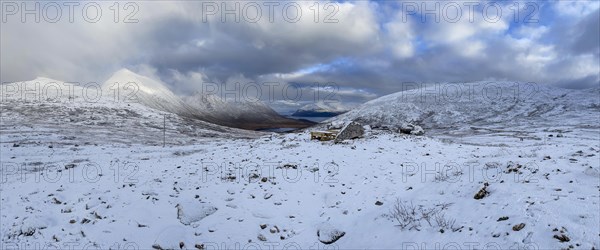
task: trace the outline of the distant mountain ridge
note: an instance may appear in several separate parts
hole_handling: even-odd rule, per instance
[[[198,93],[191,96],[180,97],[173,93],[164,82],[140,75],[126,69],[121,69],[115,73],[104,84],[102,88],[107,89],[113,87],[115,83],[119,83],[120,90],[131,92],[131,88],[136,88],[135,99],[140,103],[146,106],[180,115],[197,119],[220,125],[237,128],[249,129],[253,130],[277,127],[285,127],[300,128],[312,125],[312,123],[283,117],[268,106],[260,101],[253,102],[247,101],[228,101],[214,95],[205,95]],[[126,85],[133,82],[135,87]]]
[[[172,92],[164,82],[137,74],[127,69],[120,69],[113,74],[98,88],[87,88],[43,77],[39,77],[31,81],[23,81],[26,83],[59,86],[47,88],[46,93],[39,93],[38,97],[47,96],[60,96],[58,103],[64,103],[68,105],[68,98],[75,98],[84,99],[84,104],[91,104],[90,99],[97,99],[92,101],[94,105],[109,108],[116,108],[123,107],[123,104],[141,106],[178,115],[184,118],[189,118],[228,127],[253,130],[275,128],[303,128],[315,124],[308,121],[287,118],[279,114],[261,101],[252,102],[248,101],[226,101],[217,96],[197,94],[190,96],[181,97]],[[16,100],[24,94],[13,93],[12,100]],[[60,90],[62,93],[51,93]]]
[[[382,128],[397,129],[406,124],[414,124],[423,127],[428,133],[434,131],[441,133],[471,133],[480,131],[480,127],[491,128],[500,131],[509,130],[519,127],[537,127],[541,130],[556,129],[564,129],[570,127],[598,127],[597,120],[600,108],[599,88],[580,90],[563,89],[540,84],[533,86],[520,85],[515,87],[515,83],[507,82],[498,82],[492,87],[487,87],[485,82],[473,83],[473,88],[449,88],[442,94],[434,96],[430,93],[438,93],[434,86],[421,89],[414,89],[395,93],[372,100],[348,112],[328,120],[325,122],[338,122],[357,121],[375,128]]]
[[[350,109],[344,106],[339,102],[331,102],[319,101],[319,102],[308,104],[303,106],[294,112],[291,116],[298,117],[332,117],[348,112]]]
[[[241,123],[245,128],[258,129],[286,127],[296,128],[305,127],[314,124],[306,121],[286,118],[279,114],[261,101],[248,101],[244,100],[236,101],[227,101],[215,95],[210,95],[199,93],[189,96],[183,97],[184,103],[195,109],[198,115],[209,121],[227,126],[240,126]]]
[[[185,116],[193,116],[195,111],[183,101],[180,97],[175,94],[163,83],[157,80],[152,79],[148,77],[137,74],[127,69],[121,69],[113,74],[101,87],[104,93],[111,93],[118,87],[118,98],[126,98],[128,99],[123,101],[133,102],[137,102],[148,107]]]

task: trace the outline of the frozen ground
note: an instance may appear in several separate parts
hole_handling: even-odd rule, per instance
[[[364,138],[340,144],[310,141],[308,133],[280,134],[245,132],[187,120],[135,105],[114,104],[115,110],[104,110],[105,104],[76,104],[65,110],[65,104],[8,102],[2,101],[0,158],[2,170],[0,229],[2,248],[91,249],[191,249],[203,247],[207,249],[350,249],[585,249],[600,248],[600,134],[596,123],[597,111],[563,112],[560,119],[548,126],[532,118],[530,127],[522,119],[518,126],[478,123],[471,133],[445,136],[437,130],[424,136],[411,136],[376,130],[369,131]],[[139,115],[126,115],[130,111]]]

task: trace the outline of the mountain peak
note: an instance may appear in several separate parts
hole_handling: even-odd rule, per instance
[[[123,68],[119,70],[114,73],[115,74],[136,74],[130,70],[126,68]]]
[[[39,76],[37,77],[33,80],[31,81],[33,82],[50,83],[54,82],[57,83],[62,83],[62,81],[60,81],[46,77]]]
[[[130,78],[128,79],[146,78],[151,79],[147,77],[134,72],[126,68],[122,68],[122,69],[115,71],[109,79],[112,78],[116,78],[125,79]]]
[[[126,85],[133,84],[137,87],[137,90],[144,92],[148,94],[168,93],[168,95],[173,95],[169,89],[166,84],[158,80],[153,79],[149,77],[138,74],[128,69],[124,68],[117,71],[104,83],[103,88],[109,88],[114,86],[114,84],[118,84],[120,88],[124,88]]]

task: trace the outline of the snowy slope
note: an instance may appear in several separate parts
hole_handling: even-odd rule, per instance
[[[343,121],[356,120],[374,127],[389,127],[393,129],[398,127],[405,123],[411,123],[422,126],[428,132],[436,135],[445,134],[463,135],[493,130],[494,134],[500,130],[509,130],[523,127],[545,129],[551,127],[561,128],[578,126],[595,128],[599,127],[596,120],[600,111],[600,92],[598,88],[586,90],[572,90],[555,88],[542,85],[514,85],[514,83],[496,83],[487,86],[485,82],[466,84],[460,88],[435,86],[399,92],[370,101],[349,112],[334,118],[328,121]]]
[[[511,109],[500,103],[486,107],[459,107],[458,103],[448,106],[448,117],[434,114],[423,121],[432,122],[426,136],[412,136],[371,129],[364,138],[342,143],[310,141],[309,133],[269,134],[227,128],[175,115],[136,103],[116,102],[108,95],[93,103],[82,96],[83,87],[73,86],[73,93],[60,98],[23,99],[21,93],[3,89],[0,111],[0,157],[3,169],[0,190],[0,249],[198,249],[275,249],[564,249],[569,248],[598,249],[600,168],[600,129],[594,121],[600,118],[597,108],[598,90],[568,91],[549,89],[546,97],[521,101]],[[442,112],[442,107],[422,105],[408,109],[390,99],[377,107],[371,102],[360,108],[378,115],[370,124],[393,124],[418,115],[422,110]],[[445,131],[451,133],[467,123],[478,124],[476,129],[467,128],[461,136],[477,142],[477,146],[442,140],[444,131],[442,119],[453,127]],[[414,216],[397,221],[392,215],[397,199],[406,207],[416,207]],[[484,186],[487,193],[481,200],[473,198]],[[50,79],[37,78],[41,84],[61,83]],[[463,111],[465,119],[451,115]],[[498,114],[503,109],[517,114]]]
[[[261,117],[279,117],[279,115],[272,109],[260,101],[247,101],[243,100],[237,101],[226,101],[215,95],[205,95],[198,93],[195,95],[183,97],[187,104],[189,104],[198,109],[207,113],[213,114],[216,116],[230,116],[232,117],[249,116],[255,115]]]
[[[308,104],[303,106],[293,113],[292,116],[305,117],[329,117],[338,115],[346,112],[351,109],[349,109],[339,102],[331,102],[320,101]]]
[[[305,127],[311,124],[296,120],[286,118],[280,115],[275,111],[261,101],[239,100],[225,100],[215,95],[208,95],[197,93],[195,95],[183,97],[184,102],[195,109],[197,114],[207,120],[224,125],[233,126],[241,126],[245,128],[251,128],[288,127]]]
[[[523,143],[518,141],[504,147],[449,144],[431,138],[381,134],[343,144],[322,143],[308,140],[309,134],[271,135],[256,139],[236,140],[203,140],[191,145],[176,145],[168,147],[129,147],[99,139],[98,145],[51,144],[59,132],[37,137],[37,144],[21,144],[13,139],[9,144],[3,132],[0,151],[5,163],[23,166],[24,176],[9,172],[1,188],[1,233],[4,246],[46,244],[63,249],[69,244],[78,244],[79,248],[94,244],[106,249],[112,246],[132,246],[136,249],[194,249],[202,244],[208,249],[274,249],[268,246],[291,247],[298,249],[396,249],[400,246],[411,250],[416,245],[428,250],[458,245],[461,249],[559,249],[577,245],[583,249],[598,248],[599,204],[598,188],[600,147],[595,133],[565,132],[563,137],[547,137],[550,133],[539,133],[546,141],[527,140]],[[403,227],[390,215],[397,198],[404,204],[438,211],[429,223],[418,214],[410,227]],[[332,246],[320,242],[334,232],[345,232]],[[474,196],[487,182],[489,195],[477,201]],[[525,227],[518,232],[511,229],[522,222]],[[568,236],[570,242],[562,242],[554,236]]]
[[[56,143],[75,144],[87,143],[93,144],[99,141],[154,145],[188,143],[196,139],[211,135],[220,134],[224,137],[252,137],[258,134],[248,131],[242,131],[213,124],[149,107],[148,103],[153,102],[151,97],[144,104],[123,98],[124,95],[102,88],[98,85],[79,86],[47,78],[36,78],[35,80],[0,85],[2,92],[2,99],[0,105],[2,112],[0,124],[4,138],[4,143],[12,142],[11,137],[29,133],[28,138],[24,143],[35,143],[38,136],[45,136],[51,134],[57,134],[59,138],[68,138],[64,140],[57,140]],[[162,105],[167,110],[171,110],[172,105]],[[142,98],[149,97],[141,93]],[[163,95],[175,99],[173,96]]]
[[[194,113],[193,109],[185,104],[181,98],[176,95],[167,87],[165,83],[135,73],[127,69],[121,69],[113,74],[102,86],[103,92],[113,94],[113,96],[118,96],[127,102],[136,102],[151,108],[182,115],[191,115]]]
[[[214,95],[197,95],[182,97],[177,96],[169,89],[165,83],[135,73],[126,69],[122,69],[113,74],[102,86],[103,91],[119,97],[126,102],[134,102],[139,103],[148,107],[195,119],[199,119],[208,122],[225,126],[248,129],[253,129],[275,127],[305,127],[311,125],[304,122],[284,118],[260,101],[253,102],[249,101],[226,101]]]

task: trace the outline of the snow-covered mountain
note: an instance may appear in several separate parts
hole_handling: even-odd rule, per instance
[[[194,110],[183,102],[181,98],[173,93],[163,82],[144,76],[135,73],[127,69],[121,69],[113,74],[102,86],[103,93],[108,93],[112,94],[113,98],[120,98],[119,101],[128,102],[134,102],[139,103],[148,107],[176,114],[190,116],[194,114]]]
[[[170,90],[165,83],[145,76],[142,76],[126,69],[121,69],[112,75],[102,86],[103,91],[117,96],[126,102],[136,102],[148,107],[164,111],[221,125],[238,128],[251,129],[255,129],[277,127],[292,127],[299,128],[308,126],[312,124],[301,121],[285,118],[260,101],[252,102],[248,101],[238,102],[231,102],[223,100],[219,96],[198,94],[193,96],[179,97]],[[118,93],[114,91],[118,89]]]
[[[28,138],[18,143],[23,144],[34,144],[39,143],[38,138],[53,134],[57,135],[53,143],[69,145],[106,142],[107,143],[115,142],[127,144],[136,144],[155,145],[187,143],[208,136],[241,137],[253,137],[259,135],[251,131],[230,128],[187,117],[150,107],[141,103],[118,100],[113,93],[101,88],[86,86],[81,86],[47,78],[39,77],[34,80],[0,85],[2,92],[0,129],[5,137],[3,142],[10,143],[13,135],[29,134]]]
[[[186,104],[194,108],[199,116],[209,121],[224,125],[254,129],[259,128],[284,127],[305,127],[311,125],[310,123],[286,118],[282,116],[261,101],[239,100],[225,100],[215,95],[208,95],[200,93],[182,98]]]
[[[333,102],[318,101],[320,102],[311,103],[303,106],[293,113],[292,116],[301,117],[331,117],[339,115],[344,113],[350,110],[349,108],[345,106],[340,102]]]
[[[78,138],[79,143],[98,141],[117,141],[155,145],[188,142],[211,135],[218,135],[222,137],[252,137],[260,135],[254,132],[238,130],[233,128],[256,129],[267,128],[271,126],[290,127],[305,127],[311,124],[300,121],[284,118],[262,103],[228,103],[212,97],[204,106],[189,104],[175,94],[162,82],[123,69],[116,72],[101,85],[94,84],[80,85],[42,77],[29,81],[0,84],[2,117],[0,124],[4,134],[19,134],[33,129],[50,133],[62,134],[66,138]]]
[[[556,127],[581,126],[597,126],[597,119],[600,108],[600,89],[574,90],[556,88],[543,85],[516,85],[512,83],[496,83],[488,86],[484,81],[456,87],[433,86],[394,93],[368,102],[351,111],[329,120],[330,121],[344,121],[355,120],[374,127],[397,128],[403,124],[410,123],[421,126],[428,132],[438,132],[448,134],[457,134],[477,131],[479,127],[506,129],[514,128],[518,126]]]

